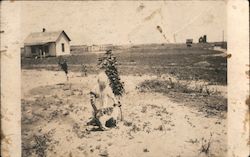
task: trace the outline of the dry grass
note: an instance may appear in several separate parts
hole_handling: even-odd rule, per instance
[[[212,136],[214,135],[211,133],[210,134],[210,138],[208,139],[202,138],[201,140],[201,144],[200,153],[205,153],[205,155],[209,156],[209,155],[211,152]]]
[[[214,91],[208,88],[208,85],[204,84],[198,84],[194,86],[196,87],[190,87],[190,82],[182,82],[178,81],[174,82],[173,81],[165,80],[154,79],[152,80],[146,80],[137,86],[137,90],[141,92],[155,92],[162,93],[166,95],[176,102],[185,102],[186,105],[189,106],[198,108],[199,111],[203,112],[208,116],[221,116],[221,113],[225,113],[227,110],[227,99],[220,95],[220,93],[216,91]]]
[[[40,134],[36,135],[36,134],[29,136],[29,139],[25,138],[23,138],[22,145],[22,156],[31,156],[35,154],[36,154],[37,157],[46,157],[47,155],[47,151],[53,149],[50,145],[52,141],[52,138],[53,132],[51,131],[44,134]]]
[[[145,48],[139,48],[133,49],[133,48],[116,51],[113,52],[117,58],[118,64],[119,62],[118,68],[119,72],[123,75],[136,75],[151,74],[156,75],[169,74],[174,76],[181,80],[205,80],[210,81],[214,84],[221,84],[225,85],[227,82],[227,59],[216,55],[223,52],[203,49],[196,49],[188,48],[176,49],[166,48],[158,49],[147,47]],[[83,64],[86,65],[86,69],[90,75],[92,73],[97,73],[96,68],[97,61],[101,54],[89,53],[83,53],[83,55],[78,55],[64,56],[67,60],[69,67],[69,71],[81,72]],[[57,65],[58,61],[58,57],[51,57],[43,59],[22,58],[22,69],[40,69],[55,70],[59,70]],[[208,64],[200,64],[204,62]]]

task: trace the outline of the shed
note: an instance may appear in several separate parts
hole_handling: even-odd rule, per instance
[[[101,49],[99,45],[90,45],[92,46],[88,46],[88,48],[87,48],[89,52],[94,52],[102,50]]]
[[[70,55],[70,42],[71,40],[65,32],[64,30],[51,32],[47,32],[44,28],[42,32],[36,32],[29,34],[29,36],[25,39],[24,44],[24,56],[29,57],[40,57],[53,56]]]
[[[186,39],[186,43],[187,47],[192,47],[193,41],[193,39]]]

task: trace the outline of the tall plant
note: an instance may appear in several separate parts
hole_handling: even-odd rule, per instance
[[[119,74],[117,68],[117,62],[116,57],[112,54],[112,50],[108,50],[102,57],[98,58],[98,63],[101,67],[101,68],[105,70],[105,72],[109,79],[109,84],[112,89],[113,92],[115,96],[122,96],[124,93],[125,92],[124,88],[124,84],[125,83],[121,82]]]

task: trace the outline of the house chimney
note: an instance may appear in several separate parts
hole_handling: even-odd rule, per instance
[[[45,32],[46,30],[47,29],[43,28],[42,32]]]

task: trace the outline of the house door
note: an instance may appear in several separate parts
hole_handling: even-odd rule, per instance
[[[42,48],[42,53],[43,57],[45,57],[49,55],[49,46],[48,45],[44,45]]]

